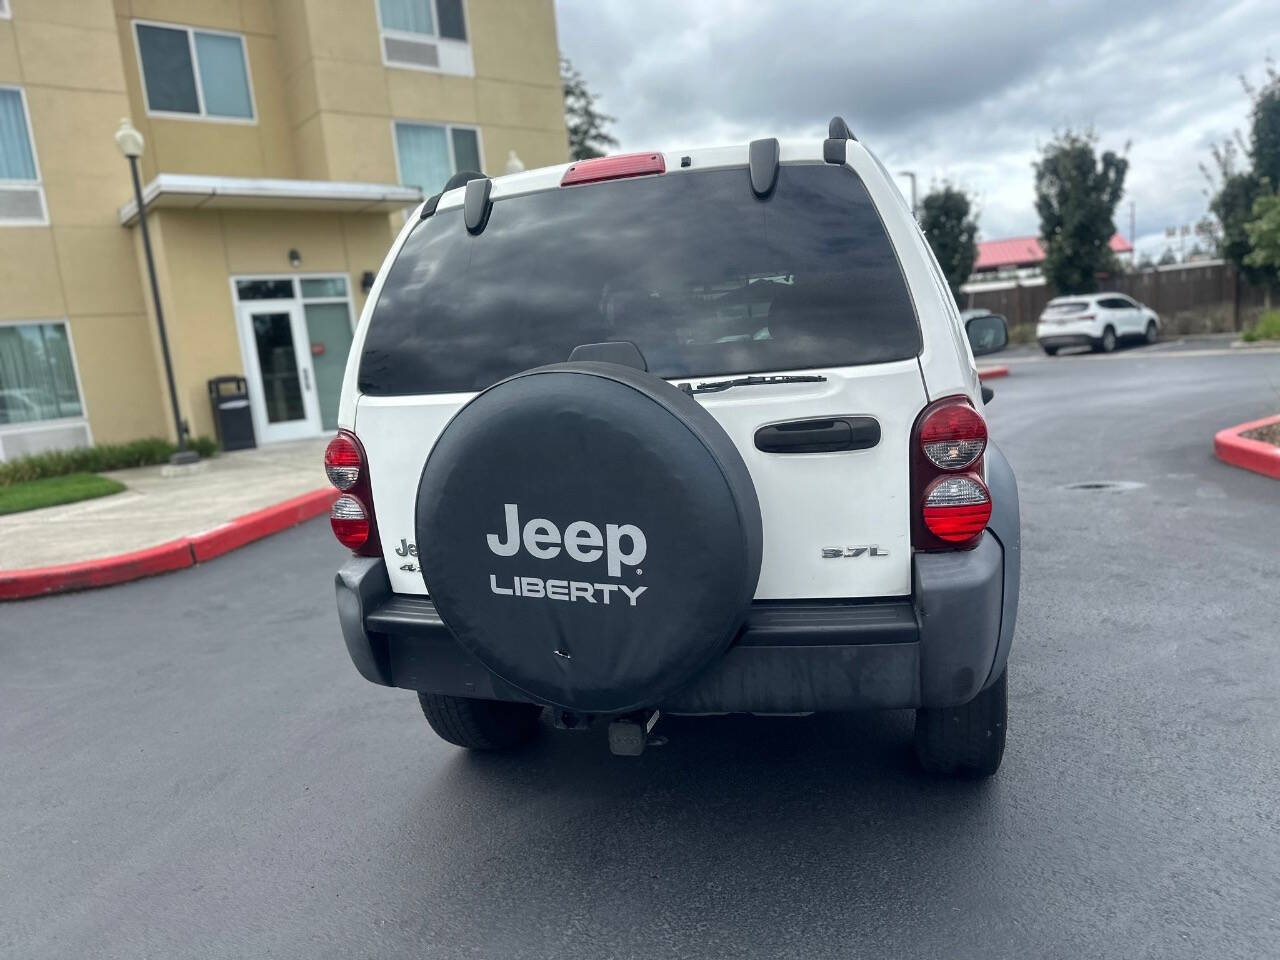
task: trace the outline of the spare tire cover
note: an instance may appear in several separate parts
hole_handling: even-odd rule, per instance
[[[692,396],[644,372],[609,363],[583,361],[532,369],[496,384],[465,405],[442,431],[424,467],[417,494],[416,531],[420,569],[439,614],[461,644],[504,681],[540,702],[583,712],[618,713],[658,704],[731,644],[754,594],[761,562],[762,522],[754,486],[734,442]]]

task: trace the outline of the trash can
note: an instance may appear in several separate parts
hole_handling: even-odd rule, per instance
[[[256,447],[256,443],[247,390],[247,381],[241,376],[221,376],[209,380],[207,384],[218,443],[223,451],[231,451]]]

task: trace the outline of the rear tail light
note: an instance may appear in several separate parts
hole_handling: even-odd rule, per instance
[[[339,433],[327,446],[324,457],[326,474],[331,483],[337,488],[344,491],[351,489],[359,478],[362,457],[360,450],[354,441],[344,433]]]
[[[661,153],[636,153],[596,158],[579,161],[568,167],[562,179],[561,186],[566,186],[639,176],[665,173],[665,159]]]
[[[937,467],[948,470],[957,470],[970,466],[984,454],[987,438],[987,428],[984,420],[974,409],[966,404],[952,404],[940,408],[925,419],[920,428],[920,440],[926,457]]]
[[[983,459],[988,437],[985,421],[965,396],[941,399],[925,409],[917,420],[912,436],[913,546],[921,550],[967,549],[976,545],[990,517],[992,507],[989,492],[983,480]]]
[[[382,552],[374,513],[367,456],[357,436],[350,431],[340,430],[327,446],[324,457],[326,474],[331,482],[343,494],[335,500],[330,513],[331,527],[338,541],[361,556],[381,556]]]
[[[988,490],[975,476],[960,475],[939,477],[926,489],[922,511],[923,522],[928,531],[941,540],[955,544],[964,544],[975,540],[985,528],[991,513],[991,504]]]
[[[336,499],[332,507],[330,516],[331,526],[336,537],[343,545],[358,552],[368,541],[371,528],[370,516],[364,504],[354,496],[344,494]]]

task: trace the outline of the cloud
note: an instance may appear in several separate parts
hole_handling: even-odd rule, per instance
[[[1256,77],[1280,30],[1280,7],[1269,0],[1237,0],[1212,6],[1190,0],[1076,0],[1072,2],[870,3],[853,0],[648,0],[557,0],[560,44],[616,119],[615,131],[624,150],[687,147],[769,136],[822,137],[829,117],[838,112],[892,170],[915,169],[923,192],[931,182],[950,180],[975,194],[981,210],[981,232],[987,238],[1037,232],[1031,163],[1056,128],[1092,126],[1103,149],[1128,150],[1131,170],[1117,224],[1127,234],[1129,201],[1136,204],[1139,235],[1198,219],[1206,205],[1198,162],[1208,156],[1208,145],[1247,125],[1248,102],[1237,79],[1243,71]]]

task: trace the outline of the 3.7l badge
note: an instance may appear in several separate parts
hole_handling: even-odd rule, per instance
[[[867,546],[833,547],[824,547],[821,554],[823,559],[848,558],[855,558],[864,556],[873,557],[885,557],[889,555],[888,551],[877,545],[865,545]]]

